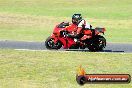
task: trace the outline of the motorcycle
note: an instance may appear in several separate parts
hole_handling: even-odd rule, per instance
[[[62,23],[56,25],[53,31],[53,34],[46,39],[45,44],[46,48],[49,49],[59,49],[63,47],[63,49],[84,49],[88,48],[90,52],[91,51],[94,52],[98,51],[102,51],[106,46],[106,39],[100,34],[105,34],[103,33],[107,30],[104,28],[97,27],[93,29],[94,28],[87,29],[83,29],[81,33],[81,36],[78,38],[72,38],[67,36],[67,34],[70,34],[75,33],[76,29],[77,29],[77,25],[73,24],[69,24],[69,23],[62,22]]]

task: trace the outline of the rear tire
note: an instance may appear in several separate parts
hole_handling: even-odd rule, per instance
[[[45,45],[47,49],[60,49],[62,47],[62,43],[58,41],[57,41],[55,45],[54,43],[54,38],[48,37],[45,42]]]
[[[102,51],[106,46],[106,40],[103,36],[97,35],[99,36],[96,36],[90,39],[88,45],[89,52],[90,51],[94,52],[98,51]]]

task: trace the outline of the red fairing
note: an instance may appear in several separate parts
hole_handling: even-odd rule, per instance
[[[71,38],[67,38],[68,44],[67,43],[67,48],[70,48],[70,46],[76,44],[74,40]],[[65,46],[64,48],[66,48]]]
[[[74,40],[72,38],[68,38],[60,37],[60,32],[63,31],[67,31],[71,33],[74,31],[76,31],[77,27],[76,25],[72,24],[71,23],[68,27],[64,28],[58,28],[58,25],[56,25],[53,31],[53,35],[52,33],[51,38],[54,38],[54,41],[55,45],[57,41],[58,41],[62,42],[64,50],[65,49],[71,48],[69,47],[74,44],[75,44]]]
[[[57,39],[63,43],[63,48],[66,49],[70,48],[71,45],[75,44],[74,40],[70,38],[59,38]]]
[[[57,37],[61,36],[60,35],[60,31],[66,30],[66,28],[58,28],[58,24],[57,27],[56,25],[53,31],[53,34]]]

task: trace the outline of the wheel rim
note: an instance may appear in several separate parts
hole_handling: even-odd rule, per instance
[[[56,42],[56,44],[54,43],[54,39],[50,39],[47,43],[48,46],[53,49],[58,49],[62,47],[60,46],[62,46],[60,42]]]
[[[54,39],[50,39],[47,43],[49,47],[54,48]]]
[[[101,38],[100,38],[97,40],[91,41],[89,48],[90,51],[98,51],[103,50],[104,47],[105,49],[106,43],[105,39]]]
[[[106,43],[104,39],[99,39],[99,44],[98,44],[100,48],[105,48]]]

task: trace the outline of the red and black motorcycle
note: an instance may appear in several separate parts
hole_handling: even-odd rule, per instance
[[[97,27],[94,29],[90,28],[92,29],[84,29],[82,30],[80,38],[73,38],[66,36],[67,34],[74,33],[76,31],[77,27],[78,26],[74,24],[70,24],[68,23],[63,22],[55,26],[54,30],[52,35],[46,39],[45,44],[46,48],[49,49],[60,49],[62,47],[65,49],[83,49],[88,48],[90,52],[91,51],[99,51],[103,50],[106,46],[106,39],[100,34],[104,34],[105,30],[106,32],[105,28],[101,28]]]

